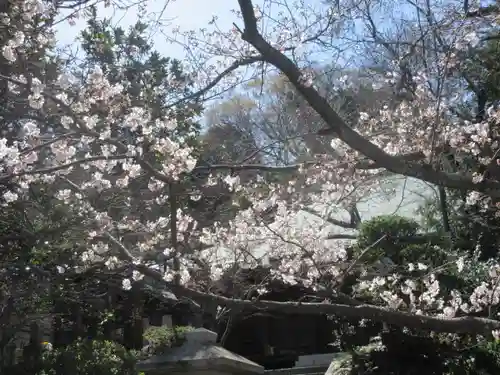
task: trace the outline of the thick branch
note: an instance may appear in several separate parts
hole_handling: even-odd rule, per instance
[[[260,164],[222,164],[202,165],[197,167],[193,169],[193,172],[208,170],[213,171],[218,170],[239,171],[252,170],[256,170],[266,172],[290,172],[298,170],[300,167],[316,165],[321,164],[318,162],[306,162],[306,163],[286,165],[284,166],[276,166]]]
[[[350,240],[354,240],[358,238],[358,236],[357,235],[347,234],[329,234],[326,239],[331,240],[341,239]]]
[[[313,303],[281,302],[260,300],[246,300],[226,297],[206,292],[198,291],[178,285],[174,285],[165,282],[161,273],[135,261],[130,252],[118,241],[107,232],[108,239],[116,245],[121,259],[127,262],[139,272],[159,282],[166,283],[167,287],[177,295],[170,298],[182,297],[193,301],[193,306],[199,309],[201,305],[208,302],[239,311],[244,310],[254,311],[259,310],[303,314],[334,315],[351,318],[367,319],[378,322],[387,322],[397,326],[423,330],[431,330],[437,332],[475,334],[490,336],[492,331],[500,329],[500,321],[490,319],[474,317],[446,318],[417,315],[406,312],[392,310],[387,308],[369,305],[355,305],[324,303]]]
[[[438,192],[439,190],[439,206],[442,218],[442,221],[443,229],[446,233],[450,233],[451,231],[450,221],[449,219],[447,201],[447,196],[446,191],[444,187],[439,187]]]
[[[429,330],[437,332],[473,334],[478,334],[490,337],[492,331],[500,329],[500,321],[490,319],[473,317],[447,318],[423,316],[370,305],[353,305],[322,303],[307,303],[245,300],[226,297],[209,293],[202,292],[183,287],[172,287],[175,294],[185,296],[202,304],[206,301],[213,302],[230,309],[256,311],[261,310],[272,312],[282,312],[296,314],[335,315],[350,318],[366,319],[377,322],[384,322],[401,327],[406,327],[421,330]]]
[[[300,70],[288,57],[272,46],[259,34],[251,0],[238,0],[240,5],[245,25],[242,39],[249,43],[261,53],[265,60],[280,70],[303,96],[309,104],[321,117],[343,142],[391,172],[423,180],[441,186],[445,186],[455,189],[464,189],[480,191],[493,197],[500,197],[500,183],[493,181],[485,181],[480,184],[475,184],[470,176],[464,176],[457,173],[446,173],[435,170],[429,165],[423,165],[403,160],[399,157],[390,155],[362,136],[345,123],[342,119],[331,107],[326,99],[312,86],[307,84],[303,78]]]
[[[177,204],[177,187],[173,182],[169,186],[170,217],[170,227],[171,243],[172,249],[174,253],[173,263],[174,279],[176,285],[180,285],[180,262],[178,248],[178,234],[177,219],[178,221],[177,212],[178,209]],[[166,272],[166,264],[164,267],[164,272]]]
[[[193,172],[208,170],[214,171],[217,170],[229,170],[233,171],[256,170],[268,172],[289,172],[297,170],[302,167],[320,165],[321,161],[311,161],[308,162],[293,164],[282,166],[277,166],[258,164],[223,164],[201,165],[193,169]],[[363,170],[370,170],[382,168],[384,167],[380,164],[367,159],[361,160],[355,163],[344,162],[336,164],[334,168],[349,168]],[[420,161],[426,158],[422,152],[415,152],[407,154],[401,156],[400,159],[406,161]]]
[[[264,301],[254,301],[234,299],[192,291],[187,292],[192,299],[207,298],[214,299],[220,305],[230,308],[244,308],[252,310],[262,310],[280,312],[307,314],[318,314],[322,315],[326,314],[354,318],[367,319],[379,322],[385,322],[402,327],[406,327],[415,329],[430,330],[437,332],[448,332],[457,333],[480,334],[487,336],[491,336],[491,331],[500,328],[500,322],[490,319],[466,317],[449,319],[414,315],[407,313],[395,311],[380,307],[367,305],[352,306],[348,305],[319,303],[303,303]]]
[[[428,233],[424,234],[420,234],[412,236],[404,236],[392,237],[389,239],[396,240],[402,244],[430,244],[439,246],[443,246],[444,244],[448,244],[449,240],[448,238],[438,233]],[[328,240],[343,239],[350,239],[354,240],[358,238],[358,235],[344,234],[332,234],[324,238]]]

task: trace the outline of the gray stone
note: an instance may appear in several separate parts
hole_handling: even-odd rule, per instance
[[[261,374],[265,372],[263,367],[243,357],[229,351],[216,344],[217,334],[204,328],[198,328],[194,330],[186,333],[186,340],[181,346],[173,348],[166,354],[154,356],[146,360],[139,362],[138,367],[139,371],[143,371],[148,375],[164,375],[174,373],[185,373],[191,375],[240,375]]]
[[[295,367],[303,367],[320,366],[324,365],[327,366],[331,363],[335,356],[335,353],[328,353],[326,354],[316,354],[300,356],[299,357],[295,364]]]

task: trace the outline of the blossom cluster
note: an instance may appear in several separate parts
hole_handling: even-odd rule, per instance
[[[68,70],[62,72],[52,81],[41,72],[14,69],[15,74],[4,78],[8,83],[10,97],[26,97],[26,105],[24,110],[10,126],[13,132],[0,139],[0,177],[16,181],[16,186],[4,192],[3,199],[4,205],[25,199],[31,185],[41,183],[48,183],[61,188],[54,197],[64,204],[78,207],[82,217],[92,218],[89,222],[89,242],[118,226],[130,230],[148,230],[156,233],[144,243],[136,244],[139,251],[146,249],[151,250],[165,238],[159,232],[165,229],[167,223],[139,223],[132,217],[123,216],[117,224],[107,211],[90,204],[89,196],[94,192],[122,191],[139,178],[149,175],[149,190],[157,193],[154,199],[158,202],[168,199],[166,184],[177,181],[183,173],[191,172],[196,163],[192,149],[174,140],[172,135],[177,126],[175,116],[152,120],[151,112],[146,108],[130,106],[131,101],[123,84],[110,82],[98,65],[87,72],[85,81],[79,79]],[[54,47],[52,17],[57,10],[39,0],[11,1],[9,13],[1,16],[3,34],[11,37],[2,41],[2,64],[17,68],[40,51],[50,52]],[[90,245],[88,250],[82,253],[82,263],[104,260],[109,265],[116,263],[116,258],[108,244],[99,242]],[[160,164],[153,167],[149,156],[153,151]],[[113,172],[119,165],[123,171],[117,178]],[[180,238],[187,226],[178,225]],[[137,134],[140,129],[140,135],[128,137],[131,132]]]
[[[303,163],[294,176],[278,183],[271,183],[264,178],[243,186],[235,176],[226,173],[212,174],[205,184],[225,183],[235,195],[243,195],[251,201],[251,207],[240,210],[228,226],[218,225],[202,229],[181,207],[172,214],[159,214],[153,219],[142,214],[155,207],[159,210],[172,198],[169,185],[184,182],[183,177],[194,170],[197,162],[192,149],[174,138],[173,133],[178,126],[174,116],[154,120],[148,108],[133,106],[125,88],[126,83],[112,83],[99,67],[95,66],[81,79],[67,71],[61,71],[54,80],[27,69],[2,78],[9,82],[9,96],[26,100],[23,112],[11,127],[12,132],[0,138],[0,178],[13,180],[17,184],[3,194],[2,203],[7,205],[28,199],[27,192],[33,184],[49,184],[58,189],[53,198],[79,212],[87,228],[88,247],[79,255],[82,266],[103,262],[111,270],[123,264],[146,265],[164,273],[164,280],[172,283],[180,275],[180,282],[192,286],[194,273],[206,266],[211,282],[220,279],[225,271],[236,265],[256,266],[264,263],[270,266],[274,276],[292,284],[299,281],[314,288],[320,280],[341,278],[353,262],[348,253],[349,241],[325,239],[328,228],[326,222],[297,223],[297,213],[315,206],[322,212],[326,203],[346,207],[374,191],[375,187],[369,182],[379,177],[382,168],[358,167],[364,156],[336,138],[331,142],[338,155],[317,156],[316,163]],[[423,70],[412,75],[414,90],[412,99],[387,104],[376,113],[361,112],[355,130],[389,155],[424,154],[420,161],[433,162],[443,144],[447,144],[458,158],[477,157],[483,166],[495,162],[499,146],[494,126],[500,119],[498,109],[491,106],[485,119],[475,123],[458,118],[452,111],[451,104],[441,100],[429,84],[433,71]],[[397,309],[405,309],[416,314],[434,314],[446,317],[480,311],[500,303],[499,266],[493,265],[483,280],[467,297],[462,290],[445,291],[439,283],[439,272],[420,262],[391,274],[371,276],[358,282],[356,293],[370,293],[381,304]],[[1,28],[9,37],[1,41],[2,63],[17,68],[37,51],[50,51],[53,47],[53,26],[50,22],[57,10],[38,0],[14,0],[9,14],[0,15]],[[208,69],[189,72],[201,86],[217,76],[215,67],[224,69],[243,57],[254,56],[256,51],[241,39],[240,31],[236,29],[223,33],[204,34],[206,51],[215,56],[233,56],[220,62],[210,63]],[[286,53],[306,39],[294,17],[285,17],[268,28],[274,48]],[[122,197],[126,214],[116,215],[95,203],[95,195],[115,192]],[[129,188],[141,179],[146,179],[147,191],[141,194],[141,204],[131,201]],[[454,46],[458,48],[477,46],[477,39],[469,31]],[[188,242],[194,235],[206,247],[181,251],[176,244]],[[300,84],[315,88],[315,76],[305,69]],[[384,84],[395,85],[402,75],[395,71],[384,76]],[[488,198],[477,192],[471,192],[467,203],[487,202]],[[236,75],[226,77],[222,90],[244,79]],[[464,257],[449,267],[460,274],[464,269]],[[202,43],[195,34],[187,34],[192,48]],[[436,66],[450,67],[448,54]],[[144,276],[135,269],[131,279],[139,280]],[[171,231],[173,219],[178,237],[173,240]],[[131,289],[132,280],[123,280],[123,288]],[[265,18],[267,9],[258,11],[258,18]],[[484,176],[476,174],[474,181],[479,183]],[[266,215],[272,211],[272,224]]]

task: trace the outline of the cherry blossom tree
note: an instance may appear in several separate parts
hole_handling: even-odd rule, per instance
[[[500,303],[498,287],[499,263],[486,264],[487,271],[471,291],[442,289],[437,275],[444,272],[462,272],[473,260],[451,249],[448,266],[429,272],[425,264],[411,266],[397,273],[358,280],[353,295],[342,295],[337,288],[372,247],[368,245],[355,260],[350,258],[344,241],[329,242],[318,225],[294,225],[295,213],[305,208],[324,210],[325,202],[336,202],[361,192],[358,187],[380,173],[403,175],[467,194],[467,203],[496,207],[500,193],[500,182],[493,170],[497,163],[497,107],[488,108],[486,116],[472,123],[455,115],[449,102],[450,91],[437,93],[426,83],[438,65],[460,70],[459,52],[477,42],[473,31],[496,24],[495,12],[486,17],[470,17],[452,1],[444,11],[449,21],[443,28],[456,39],[453,50],[435,51],[436,66],[421,67],[410,76],[414,90],[411,98],[404,98],[396,105],[382,107],[377,114],[361,114],[354,125],[341,117],[318,90],[308,57],[319,50],[336,47],[333,41],[356,8],[341,9],[335,4],[314,6],[302,0],[284,5],[270,1],[258,9],[251,0],[239,0],[233,29],[180,33],[176,37],[185,37],[192,61],[186,67],[199,89],[170,99],[169,110],[159,117],[133,99],[125,87],[133,82],[110,81],[101,66],[89,67],[82,81],[63,68],[50,79],[31,54],[45,48],[54,52],[53,27],[61,15],[61,4],[32,0],[10,0],[2,14],[2,64],[11,67],[0,76],[12,96],[18,95],[29,110],[5,121],[16,135],[0,139],[0,182],[6,186],[2,203],[6,207],[28,199],[29,188],[42,182],[57,188],[52,197],[75,212],[87,242],[74,267],[81,270],[98,265],[104,270],[128,267],[133,277],[122,282],[124,289],[143,277],[163,284],[170,292],[170,298],[187,299],[195,309],[214,304],[227,309],[261,309],[335,315],[368,319],[414,329],[496,336],[500,323],[488,314]],[[281,73],[325,126],[316,136],[335,135],[331,143],[342,157],[325,157],[291,165],[249,164],[197,164],[198,156],[191,146],[173,136],[180,122],[174,110],[182,103],[196,103],[235,88],[251,74],[266,74]],[[211,286],[233,265],[257,266],[266,260],[253,250],[265,244],[272,275],[292,284],[299,282],[312,286],[323,299],[322,303],[297,301],[279,302],[230,298],[211,293]],[[236,195],[252,202],[228,224],[198,230],[196,221],[172,200],[191,174],[208,171],[207,184],[225,183]],[[115,188],[124,189],[139,178],[148,180],[149,193],[143,197],[144,207],[159,206],[170,200],[171,214],[154,220],[115,212],[94,203],[93,194]],[[446,169],[435,157],[445,148],[451,149],[458,164],[473,154],[484,168],[469,172]],[[257,170],[259,177],[245,184],[239,183],[238,171]],[[274,182],[268,176],[293,171],[293,178],[286,183]],[[374,295],[373,303],[361,302],[357,297],[362,290]],[[88,170],[84,178],[76,179],[74,173],[79,165]],[[262,216],[271,209],[274,213],[272,225]],[[151,254],[162,254],[167,261],[160,265]],[[118,178],[111,172],[120,164],[123,172]],[[171,77],[171,87],[186,84]],[[184,246],[193,237],[198,246]],[[387,77],[373,77],[384,83]]]

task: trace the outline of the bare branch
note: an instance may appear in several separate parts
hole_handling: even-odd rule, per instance
[[[350,222],[346,222],[332,218],[328,217],[329,218],[324,218],[320,213],[310,208],[304,206],[303,211],[304,211],[315,216],[322,219],[331,224],[342,228],[349,229],[357,229],[357,227],[352,221]],[[332,238],[328,237],[327,239],[334,239],[336,238]]]
[[[332,235],[328,235],[326,239],[330,240],[343,239],[348,239],[353,240],[357,239],[357,235],[345,234],[330,234]]]
[[[233,71],[243,66],[250,65],[256,62],[263,61],[262,56],[251,56],[234,62],[227,68],[222,72],[207,85],[203,88],[194,93],[183,98],[173,103],[168,105],[167,108],[175,107],[180,104],[193,99],[197,99],[206,93],[211,89],[217,85],[222,79]]]
[[[192,171],[213,170],[229,170],[234,171],[253,170],[257,170],[269,172],[289,172],[297,170],[302,167],[320,165],[321,161],[311,161],[307,162],[280,166],[275,166],[259,164],[222,164],[202,165],[197,167]],[[340,169],[345,168],[349,168],[363,170],[370,170],[383,168],[382,164],[366,159],[355,163],[349,163],[345,162],[336,164],[335,167]],[[400,159],[408,162],[412,161],[416,162],[425,159],[425,155],[421,152],[415,152],[399,156]]]

